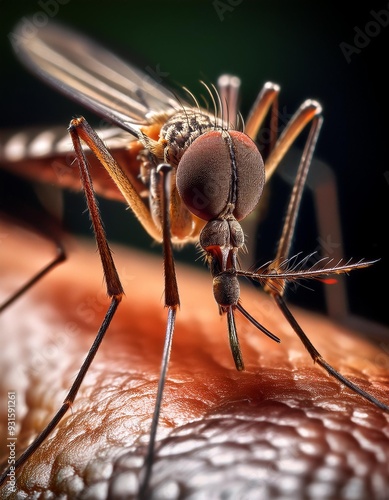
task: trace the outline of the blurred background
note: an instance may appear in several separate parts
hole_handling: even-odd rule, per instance
[[[0,48],[2,69],[0,83],[1,107],[0,128],[42,124],[63,124],[64,130],[73,116],[84,114],[90,123],[99,124],[99,118],[35,79],[17,62],[10,47],[9,37],[16,22],[24,16],[34,16],[38,19],[52,18],[93,37],[150,73],[159,71],[174,82],[188,86],[195,94],[200,92],[199,79],[214,83],[222,72],[237,74],[242,80],[241,112],[245,117],[264,82],[269,80],[281,84],[280,113],[289,117],[307,97],[317,99],[323,106],[324,123],[316,151],[316,158],[332,167],[336,179],[345,257],[382,259],[369,270],[356,271],[346,280],[351,312],[387,328],[389,324],[386,287],[389,276],[389,245],[387,240],[389,205],[388,117],[388,78],[386,74],[389,46],[389,6],[382,2],[370,2],[370,8],[363,5],[341,6],[327,2],[269,2],[241,0],[80,2],[60,0],[21,1],[13,2],[1,1]],[[140,228],[122,204],[100,201],[109,239],[143,247],[150,251],[161,251]],[[285,200],[282,194],[286,189],[283,179],[274,178],[267,218],[253,238],[258,250],[251,262],[263,263],[270,258],[280,231]],[[307,254],[317,249],[319,242],[309,193],[304,199],[294,249]],[[66,223],[73,232],[88,232],[90,224],[82,196],[66,194]],[[323,295],[320,285],[309,285],[315,292],[301,288],[289,295],[292,301],[304,307],[323,310]],[[177,252],[177,258],[201,267],[196,249]],[[6,190],[23,190],[19,181]],[[331,243],[331,234],[321,236],[326,241]],[[303,147],[302,139],[296,146]]]

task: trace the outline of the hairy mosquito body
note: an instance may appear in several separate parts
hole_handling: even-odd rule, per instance
[[[144,184],[149,196],[149,208],[152,215],[154,224],[161,230],[162,226],[161,191],[161,177],[157,171],[159,164],[169,164],[172,169],[170,195],[172,199],[170,216],[171,232],[171,239],[173,243],[180,245],[192,241],[197,241],[202,224],[200,220],[194,217],[182,201],[178,192],[176,182],[177,169],[183,155],[196,139],[211,131],[223,130],[223,122],[219,119],[200,109],[187,108],[174,114],[170,117],[158,115],[152,118],[158,123],[163,117],[163,123],[159,131],[159,140],[154,140],[149,137],[146,130],[141,129],[141,138],[145,148],[139,155],[141,162],[139,167],[140,178]]]

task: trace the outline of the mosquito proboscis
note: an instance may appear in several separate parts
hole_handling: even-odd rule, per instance
[[[244,307],[240,295],[239,276],[259,282],[274,301],[311,356],[328,374],[383,411],[389,412],[389,407],[342,375],[322,358],[288,308],[283,295],[288,283],[340,274],[370,266],[372,261],[332,261],[324,259],[316,265],[306,268],[304,258],[298,263],[290,257],[292,241],[304,187],[323,119],[320,103],[308,99],[299,108],[277,138],[277,102],[280,86],[268,82],[263,86],[244,125],[237,110],[240,81],[235,76],[225,75],[218,80],[218,88],[204,85],[211,103],[210,109],[202,109],[190,91],[182,98],[81,35],[53,23],[26,35],[22,23],[15,29],[14,48],[21,61],[35,74],[51,85],[114,124],[110,136],[104,141],[82,116],[71,120],[69,130],[102,264],[110,305],[92,346],[61,407],[47,426],[17,460],[15,466],[19,469],[48,437],[71,406],[122,299],[124,292],[106,236],[94,193],[104,193],[104,185],[91,177],[90,164],[97,161],[106,169],[117,188],[116,195],[127,203],[143,227],[154,240],[162,244],[165,279],[165,303],[167,314],[164,349],[148,448],[140,479],[139,498],[147,497],[155,454],[155,442],[180,298],[176,277],[173,247],[198,242],[212,275],[214,296],[221,315],[225,316],[233,361],[237,370],[244,370],[244,364],[235,319],[237,311],[272,340],[279,342],[277,335],[258,322]],[[274,260],[250,272],[240,268],[239,255],[245,247],[245,238],[240,222],[257,209],[264,186],[296,139],[307,128],[308,132]],[[48,181],[58,180],[41,157],[38,169],[27,172],[26,163],[33,164],[36,158],[12,158],[12,148],[8,147],[10,153],[4,162],[23,175],[45,176]],[[269,115],[269,153],[264,163],[254,139]],[[60,140],[53,140],[52,149],[57,158],[65,155]],[[6,480],[8,469],[0,476],[0,485]],[[115,150],[119,151],[123,163],[117,162]],[[74,181],[72,172],[62,183]]]

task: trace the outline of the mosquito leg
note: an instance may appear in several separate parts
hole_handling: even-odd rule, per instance
[[[218,95],[220,96],[221,112],[221,116],[223,121],[234,127],[239,125],[235,122],[238,118],[238,113],[239,105],[238,107],[239,93],[241,82],[239,78],[235,76],[224,74],[219,77],[217,83]]]
[[[78,160],[80,171],[81,180],[89,211],[102,264],[107,287],[107,292],[110,297],[120,297],[124,294],[106,237],[96,199],[94,194],[92,181],[89,172],[84,152],[82,148],[81,141],[77,127],[71,124],[69,131]]]
[[[62,404],[62,405],[53,418],[46,427],[35,439],[25,451],[20,456],[11,467],[7,468],[0,476],[0,486],[3,485],[12,470],[17,470],[25,464],[25,463],[47,438],[56,427],[73,403],[84,378],[97,352],[106,332],[120,302],[120,298],[114,297],[111,303],[94,342],[87,355],[76,378]]]
[[[72,120],[69,129],[71,135],[75,130],[78,137],[85,142],[107,171],[115,183],[135,215],[152,238],[158,242],[162,242],[162,236],[160,231],[155,225],[149,210],[125,173],[109,152],[103,142],[92,128],[82,116]]]
[[[25,293],[55,267],[66,260],[66,254],[63,240],[66,238],[61,229],[59,222],[56,217],[52,216],[41,207],[37,208],[25,205],[17,201],[17,208],[12,208],[11,214],[5,209],[1,209],[1,218],[7,222],[7,220],[18,227],[24,228],[33,233],[54,244],[56,255],[41,269],[1,304],[0,305],[0,313],[2,312]]]
[[[179,299],[171,241],[170,220],[169,212],[170,208],[170,174],[171,166],[161,164],[158,170],[163,179],[161,196],[162,204],[162,236],[156,227],[149,211],[133,186],[120,167],[112,157],[95,132],[82,117],[72,121],[69,129],[80,165],[81,176],[92,220],[97,222],[94,226],[96,238],[102,261],[109,294],[112,297],[121,297],[123,292],[116,271],[99,216],[97,205],[95,199],[84,153],[81,146],[81,140],[87,144],[106,169],[115,182],[137,217],[139,218],[151,236],[158,241],[162,240],[164,257],[165,279],[165,305],[169,308],[164,350],[155,408],[152,420],[148,450],[145,461],[144,472],[140,487],[141,497],[147,491],[153,463],[156,435],[167,369],[170,357],[171,346],[177,308],[179,307]],[[115,286],[121,287],[115,290]]]
[[[321,108],[320,104],[312,100],[308,100],[304,102],[290,120],[277,140],[279,111],[278,110],[278,95],[280,91],[279,86],[268,81],[260,92],[250,112],[246,123],[245,130],[246,133],[254,142],[269,110],[271,113],[270,117],[269,140],[269,154],[265,162],[265,171],[267,183],[270,179],[283,158],[288,151],[295,140],[307,125],[313,120],[319,116],[321,112]],[[244,223],[245,231],[249,234],[253,234],[260,219],[261,209],[260,203],[250,216],[246,218]],[[245,246],[253,252],[253,244],[249,239]],[[310,158],[307,164],[309,170]]]
[[[152,473],[152,469],[154,462],[156,435],[160,416],[163,394],[170,357],[177,308],[169,307],[164,346],[156,399],[151,425],[148,446],[140,476],[138,494],[137,498],[143,500],[148,498],[150,478]]]
[[[321,114],[322,109],[319,103],[313,100],[306,100],[298,109],[292,117],[280,135],[274,147],[266,160],[265,164],[266,178],[268,179],[271,177],[281,161],[290,148],[294,141],[308,124]]]
[[[288,308],[282,296],[278,294],[274,294],[273,296],[278,306],[293,329],[298,336],[314,362],[320,365],[330,375],[362,397],[386,412],[389,412],[389,406],[379,400],[358,386],[342,375],[326,362],[310,341]]]
[[[146,499],[154,461],[156,435],[159,421],[164,388],[169,363],[176,317],[176,312],[179,306],[179,296],[177,284],[174,260],[171,242],[169,209],[170,205],[171,166],[163,164],[158,167],[158,173],[163,177],[162,182],[163,244],[165,279],[165,306],[168,307],[168,315],[162,359],[155,406],[151,424],[150,435],[147,451],[141,473],[138,495],[138,499]]]
[[[280,91],[280,87],[278,85],[268,81],[263,87],[252,107],[245,125],[245,133],[253,140],[255,140],[268,112],[271,106],[272,107],[270,122],[270,150],[273,150],[277,133],[278,111],[278,95]]]
[[[311,124],[308,136],[297,172],[284,221],[282,232],[274,259],[270,265],[274,270],[275,273],[281,273],[283,270],[280,264],[288,258],[292,242],[304,187],[323,120],[320,114],[321,108],[315,101],[305,101],[292,118],[278,140],[274,150],[270,156],[270,162],[275,161],[274,166],[270,166],[270,170],[274,170],[283,156],[290,147],[303,128],[311,121]],[[281,279],[277,282],[272,279],[264,284],[264,290],[274,296],[276,292],[282,297],[285,287],[285,281]]]
[[[312,122],[309,134],[303,153],[297,173],[295,182],[292,191],[285,218],[281,237],[278,244],[277,252],[275,258],[276,263],[280,261],[288,256],[292,241],[302,196],[307,176],[322,123],[323,120],[321,116],[316,116]]]
[[[0,305],[0,313],[2,312],[21,296],[25,294],[28,290],[40,280],[54,268],[61,263],[66,260],[66,255],[65,250],[60,241],[56,242],[56,252],[57,254],[54,259],[38,272],[23,285],[6,300]]]
[[[171,175],[172,166],[166,164],[161,164],[156,171],[163,177],[162,186],[162,204],[163,222],[162,226],[163,244],[165,279],[165,306],[171,308],[177,308],[179,305],[179,297],[174,260],[171,240],[170,217],[170,197]]]
[[[314,362],[320,365],[330,375],[359,395],[383,410],[389,413],[389,407],[362,389],[342,375],[326,362],[310,341],[288,308],[283,297],[286,283],[283,278],[276,279],[277,274],[282,273],[283,269],[281,263],[287,260],[290,250],[303,190],[322,123],[322,117],[317,114],[321,108],[316,108],[316,103],[307,100],[299,110],[289,124],[280,138],[273,153],[275,158],[280,157],[285,147],[289,148],[301,129],[308,121],[312,120],[310,130],[300,162],[286,214],[281,237],[277,249],[274,261],[270,264],[269,268],[274,268],[272,279],[265,281],[264,289],[273,297],[281,311],[307,350]]]
[[[108,296],[111,298],[111,302],[97,335],[86,357],[76,378],[63,402],[61,407],[53,418],[46,427],[18,459],[14,465],[15,469],[21,467],[26,461],[39,447],[48,436],[55,428],[68,410],[72,406],[83,380],[97,352],[120,302],[124,293],[108,244],[95,197],[92,182],[89,173],[85,156],[81,144],[80,138],[75,127],[70,127],[70,133],[78,161],[81,179],[90,215],[103,268],[107,289]],[[6,469],[0,477],[0,486],[7,479],[10,469]]]
[[[270,125],[270,153],[265,162],[265,170],[267,182],[270,178],[296,139],[308,124],[312,122],[310,135],[307,140],[304,152],[300,162],[298,177],[299,183],[295,182],[292,196],[295,207],[291,203],[288,210],[289,222],[284,224],[283,236],[280,241],[278,254],[285,257],[287,253],[283,253],[289,246],[292,239],[294,228],[303,189],[322,122],[320,114],[322,110],[320,104],[312,100],[305,101],[298,109],[286,126],[273,147],[273,143],[277,132],[278,110],[277,99],[279,88],[275,84],[267,83],[260,93],[250,113],[245,132],[254,140],[270,106],[272,110]],[[258,219],[260,204],[255,211]]]

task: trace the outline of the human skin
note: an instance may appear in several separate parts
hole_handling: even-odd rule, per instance
[[[241,302],[253,316],[281,339],[280,345],[263,335],[237,313],[237,324],[246,370],[236,372],[228,344],[226,320],[220,316],[212,294],[211,278],[207,273],[177,265],[177,276],[181,299],[158,432],[154,465],[149,498],[385,498],[389,489],[389,415],[342,386],[315,365],[271,299],[259,291],[242,283]],[[115,260],[126,294],[72,407],[49,438],[16,474],[19,498],[41,493],[41,498],[132,498],[136,491],[139,471],[146,448],[159,374],[167,312],[163,305],[163,271],[161,259],[113,245]],[[93,243],[66,240],[67,260],[51,272],[2,314],[1,320],[1,453],[7,461],[6,399],[9,391],[15,392],[18,429],[18,451],[23,451],[31,439],[47,424],[61,404],[95,336],[108,304],[98,256]],[[295,316],[317,349],[334,368],[388,404],[389,366],[384,353],[354,332],[324,317],[293,307]],[[51,244],[34,237],[27,240],[24,231],[3,227],[2,262],[6,264],[1,283],[3,297],[36,271],[54,254]],[[1,498],[17,498],[15,494],[3,488]]]

